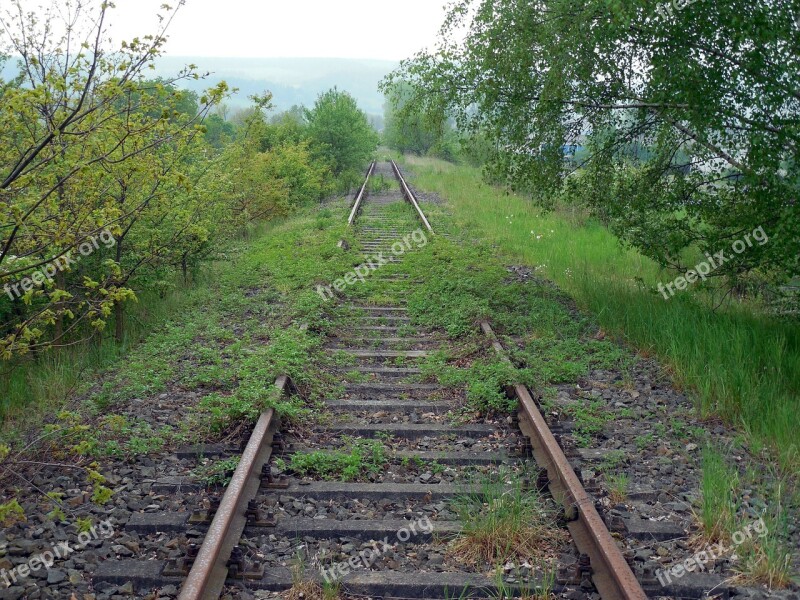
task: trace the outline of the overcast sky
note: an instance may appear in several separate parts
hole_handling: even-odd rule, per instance
[[[445,0],[408,0],[398,3],[361,0],[187,0],[170,29],[167,53],[175,56],[263,57],[321,57],[366,58],[397,60],[409,57],[417,51],[432,44],[443,21]],[[112,34],[116,40],[127,39],[152,31],[156,22],[155,15],[164,0],[115,0],[116,7],[111,14]],[[178,0],[166,1],[175,6]]]

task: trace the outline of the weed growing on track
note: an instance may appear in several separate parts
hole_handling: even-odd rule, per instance
[[[699,518],[703,528],[703,535],[708,542],[728,541],[732,533],[736,530],[737,524],[736,520],[738,509],[735,497],[735,491],[738,485],[738,473],[727,465],[722,455],[708,446],[703,453],[703,477],[701,487],[702,500]]]
[[[608,488],[610,501],[615,505],[627,501],[629,483],[629,478],[627,474],[623,473],[605,475]]]
[[[325,582],[321,583],[311,580],[304,580],[298,579],[289,590],[284,592],[279,596],[283,600],[337,600],[342,597],[339,584]]]
[[[281,460],[275,462],[283,470],[288,470],[301,476],[312,475],[325,480],[339,479],[345,482],[366,481],[382,472],[389,461],[384,440],[356,439],[346,436],[342,440],[342,449],[317,451],[305,453],[294,453],[288,463]]]
[[[585,402],[575,402],[563,408],[564,412],[574,420],[574,427],[573,436],[581,447],[587,447],[591,444],[592,438],[601,433],[605,424],[614,419],[614,414],[606,410],[606,405],[600,401],[587,401]]]
[[[203,462],[193,471],[193,475],[202,483],[207,487],[219,487],[224,488],[229,484],[234,473],[242,457],[236,456],[225,459],[214,461],[207,461]]]
[[[767,529],[769,533],[756,544],[749,540],[736,550],[741,555],[741,566],[737,580],[745,585],[760,584],[765,584],[771,589],[778,589],[788,587],[792,582],[792,553],[783,540],[786,539],[787,520],[785,513],[780,507],[764,517]]]
[[[412,278],[421,280],[408,295],[408,309],[415,325],[443,331],[461,347],[474,343],[485,350],[486,342],[478,327],[480,320],[489,318],[497,334],[514,340],[503,345],[511,349],[512,364],[526,366],[520,369],[507,364],[488,351],[452,364],[453,352],[448,355],[434,354],[420,364],[424,374],[446,386],[463,388],[466,392],[470,410],[481,412],[512,412],[517,405],[505,396],[502,388],[510,384],[522,383],[540,390],[564,381],[573,381],[595,369],[616,368],[626,372],[633,363],[628,353],[609,341],[594,339],[598,329],[589,318],[577,317],[568,299],[550,284],[535,280],[524,283],[513,280],[490,247],[473,242],[465,252],[465,246],[438,235],[429,244],[425,251],[409,255],[404,265]],[[436,221],[440,227],[449,220],[441,214]],[[523,350],[516,349],[521,339],[524,345]]]
[[[541,579],[535,585],[522,583],[515,585],[507,583],[505,579],[503,570],[499,568],[496,570],[495,581],[496,591],[491,591],[489,597],[495,600],[553,600],[555,597],[553,593],[557,577],[557,568],[542,563],[541,572]]]
[[[504,392],[504,386],[533,381],[532,374],[527,370],[518,369],[497,357],[478,358],[467,367],[463,368],[448,364],[449,357],[443,352],[435,352],[428,356],[424,362],[420,363],[423,378],[436,380],[444,386],[464,389],[467,403],[465,409],[482,414],[495,413],[511,413],[517,410],[517,401],[508,397]]]
[[[292,588],[281,593],[279,597],[283,600],[338,600],[343,597],[339,580],[331,582],[327,581],[320,582],[310,577],[306,557],[303,550],[299,550],[291,564],[292,582]]]
[[[766,525],[764,534],[756,538],[749,538],[735,550],[740,559],[736,566],[739,573],[737,580],[743,584],[766,584],[772,589],[783,588],[790,584],[792,576],[792,549],[787,545],[788,533],[788,513],[783,501],[783,483],[779,482],[773,489],[771,500],[760,515]],[[724,455],[713,447],[705,447],[703,454],[703,472],[701,506],[695,517],[700,526],[700,534],[696,542],[700,545],[722,542],[730,547],[731,540],[743,525],[741,512],[739,508],[739,499],[743,494],[741,477],[736,468],[728,464]],[[755,477],[751,475],[748,479],[748,488]]]
[[[491,568],[508,563],[535,562],[557,555],[559,550],[568,539],[567,534],[557,526],[555,514],[550,512],[538,493],[523,489],[518,477],[513,477],[514,483],[504,482],[502,476],[481,481],[479,492],[456,497],[451,503],[462,524],[462,531],[448,548],[448,552],[460,562],[475,568]]]
[[[9,528],[19,522],[27,521],[24,510],[16,498],[14,498],[4,503],[0,503],[0,524],[5,528]]]

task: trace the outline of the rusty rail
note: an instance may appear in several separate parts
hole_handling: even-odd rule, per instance
[[[363,200],[366,195],[367,185],[378,161],[373,161],[368,169],[365,180],[357,196],[348,220],[348,226],[352,226],[354,223],[361,206]]]
[[[228,561],[244,530],[247,520],[246,513],[248,502],[255,497],[259,489],[262,466],[267,463],[272,451],[272,438],[278,426],[278,418],[272,409],[268,409],[259,418],[232,478],[227,488],[179,596],[179,600],[216,600],[221,595],[228,573]],[[291,388],[291,381],[285,376],[280,376],[274,384],[284,393]]]
[[[418,215],[429,232],[433,234],[434,232],[430,224],[424,214],[415,196],[407,184],[398,166],[394,160],[391,160],[391,164],[398,180],[399,180],[404,197],[412,204]]]
[[[519,420],[520,428],[533,442],[535,459],[540,466],[547,471],[549,489],[554,498],[564,506],[570,532],[580,552],[589,557],[589,563],[582,566],[591,572],[592,581],[604,600],[646,600],[646,595],[594,506],[594,501],[585,490],[538,409],[533,397],[525,386],[518,384],[510,387],[508,391],[519,399],[520,405]],[[505,351],[488,322],[483,321],[481,327],[497,353],[508,361]]]

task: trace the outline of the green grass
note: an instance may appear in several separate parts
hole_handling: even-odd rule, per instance
[[[240,461],[240,456],[234,456],[228,458],[215,461],[205,462],[194,469],[193,475],[207,487],[218,486],[223,488],[228,485]]]
[[[445,352],[434,352],[420,363],[424,379],[462,390],[466,398],[465,410],[482,414],[516,412],[517,400],[508,398],[502,389],[511,384],[521,383],[543,390],[558,383],[572,382],[589,375],[592,369],[618,369],[625,374],[633,360],[629,353],[609,341],[595,339],[598,327],[591,318],[575,315],[568,297],[546,282],[509,281],[509,274],[489,244],[460,245],[444,236],[434,236],[424,250],[407,255],[403,268],[416,283],[409,292],[407,308],[415,326],[441,331],[452,340]],[[504,362],[491,352],[486,352],[485,338],[479,327],[479,321],[490,318],[498,335],[509,338],[505,346],[510,349],[513,365],[526,365],[518,369]],[[447,230],[449,217],[435,214],[435,207],[426,206],[440,229]],[[378,282],[370,282],[359,292],[369,294],[381,289]],[[600,430],[587,428],[586,439]]]
[[[775,479],[768,482],[758,481],[762,473],[748,473],[743,477],[723,452],[710,446],[704,449],[702,458],[703,468],[700,505],[696,517],[701,528],[702,543],[717,542],[735,546],[740,559],[736,567],[741,581],[746,584],[765,584],[771,589],[779,589],[789,586],[793,576],[792,551],[789,530],[789,516],[797,504],[797,498],[792,498],[785,488],[783,480]],[[753,485],[764,488],[766,482],[766,488],[762,491],[768,500],[760,512],[758,520],[754,522],[742,509],[739,502],[743,495],[752,493]]]
[[[727,465],[722,455],[712,448],[708,447],[704,450],[702,459],[703,475],[701,486],[702,497],[700,511],[698,517],[703,529],[703,535],[709,542],[728,541],[736,528],[738,509],[736,501],[736,492],[738,485],[738,473]]]
[[[504,481],[503,472],[479,482],[479,492],[457,496],[451,503],[462,524],[462,529],[458,537],[449,545],[448,552],[460,562],[481,569],[501,566],[509,562],[542,561],[554,555],[566,540],[566,534],[558,527],[556,516],[536,491],[523,489],[518,477],[510,485]]]
[[[665,300],[656,290],[657,283],[674,279],[675,273],[664,272],[652,261],[625,247],[604,227],[576,210],[565,209],[544,214],[526,199],[485,184],[478,170],[430,159],[407,158],[415,187],[437,193],[447,199],[457,230],[479,235],[496,246],[507,261],[531,266],[538,275],[552,280],[576,299],[579,305],[595,315],[602,327],[640,349],[643,354],[656,354],[670,369],[676,382],[692,392],[704,416],[718,415],[749,433],[752,447],[767,446],[775,453],[784,469],[795,470],[800,466],[800,448],[797,434],[800,411],[800,324],[781,322],[760,314],[756,307],[736,303],[716,312],[699,289]]]
[[[294,453],[289,461],[281,466],[301,476],[312,475],[325,480],[332,480],[339,479],[346,482],[366,481],[382,472],[388,462],[388,457],[384,441],[375,439],[355,439],[344,436],[343,440],[342,449],[305,452]]]

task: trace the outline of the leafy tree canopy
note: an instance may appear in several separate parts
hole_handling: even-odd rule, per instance
[[[414,89],[408,84],[402,81],[395,85],[390,87],[386,90],[387,100],[385,107],[385,122],[384,141],[390,148],[395,149],[403,153],[411,153],[419,155],[426,155],[440,142],[451,129],[448,123],[446,114],[442,111],[435,113],[429,111],[425,113],[414,110],[412,102]]]
[[[308,124],[309,137],[317,144],[321,152],[330,160],[333,173],[338,176],[358,174],[363,171],[376,149],[379,140],[377,132],[370,125],[366,114],[358,106],[354,98],[346,92],[334,88],[320,95],[312,109],[306,110],[305,117]]]

